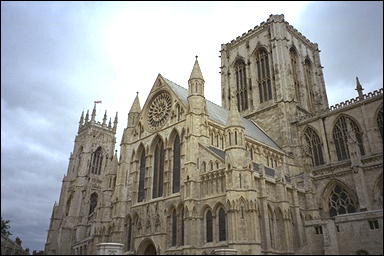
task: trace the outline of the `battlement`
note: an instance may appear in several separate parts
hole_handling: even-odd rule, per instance
[[[252,29],[247,30],[249,31],[243,33],[241,36],[237,36],[236,38],[225,44],[222,44],[222,48],[225,46],[229,47],[234,45],[242,41],[250,35],[258,31],[260,31],[266,27],[266,25],[275,22],[282,22],[286,24],[288,29],[289,30],[294,33],[304,42],[308,44],[311,47],[318,49],[318,45],[315,43],[313,43],[303,35],[295,28],[286,21],[284,20],[284,16],[283,14],[279,15],[273,15],[271,14],[265,23],[265,21],[264,21],[260,23],[261,24],[256,26]]]
[[[383,88],[382,88],[378,90],[374,90],[373,92],[369,92],[368,94],[364,94],[363,97],[358,97],[350,99],[340,103],[338,103],[327,108],[326,110],[327,112],[332,111],[333,111],[349,106],[349,105],[357,103],[357,102],[372,98],[381,95],[383,95]]]
[[[382,89],[375,90],[366,94],[361,95],[363,96],[358,96],[354,98],[338,103],[329,107],[325,109],[325,111],[320,114],[308,114],[304,116],[303,116],[297,121],[299,122],[312,118],[319,115],[325,115],[331,112],[337,111],[353,105],[354,104],[377,97],[382,96],[384,92],[384,88],[380,88]]]

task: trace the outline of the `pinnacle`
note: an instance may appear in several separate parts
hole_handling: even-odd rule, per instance
[[[140,103],[139,101],[138,92],[135,98],[133,103],[129,112],[132,113],[140,113],[141,111]]]
[[[241,119],[241,117],[236,104],[236,98],[232,91],[231,96],[231,102],[229,114],[227,125],[230,126],[243,126]]]
[[[201,70],[197,59],[197,55],[196,58],[193,68],[193,69],[190,76],[189,80],[194,79],[200,79],[204,81],[203,74],[202,76]]]

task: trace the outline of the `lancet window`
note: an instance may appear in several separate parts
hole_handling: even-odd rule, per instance
[[[219,241],[225,241],[226,239],[226,217],[225,212],[222,207],[221,209],[220,207],[219,214]]]
[[[236,93],[238,108],[239,111],[242,111],[248,109],[248,95],[246,81],[246,66],[243,60],[238,60],[235,65],[235,69],[236,89],[237,89]]]
[[[153,186],[152,197],[154,198],[161,197],[163,194],[163,184],[164,164],[164,148],[162,140],[159,139],[156,145],[155,144],[154,157],[154,165],[153,172],[154,170],[153,179]]]
[[[90,169],[92,174],[100,175],[101,171],[101,168],[103,159],[102,148],[100,147],[98,147],[96,151],[92,153],[91,158],[91,162]]]
[[[381,107],[382,108],[378,111],[377,120],[378,126],[382,139],[384,138],[383,131],[383,108]]]
[[[143,201],[145,196],[144,185],[145,177],[146,161],[145,152],[143,148],[142,150],[140,159],[139,176],[139,180],[138,197],[138,202],[142,202]]]
[[[174,141],[173,150],[173,193],[176,193],[180,191],[180,160],[181,162],[180,155],[180,139],[178,135],[177,134]]]
[[[262,48],[257,52],[256,57],[256,64],[257,68],[259,93],[260,99],[260,103],[267,101],[272,99],[272,88],[269,63],[268,56],[268,54],[266,50]]]
[[[299,102],[301,101],[300,94],[299,82],[298,75],[298,57],[295,49],[292,47],[290,50],[290,55],[292,70],[292,75],[294,84],[296,101]]]
[[[213,229],[212,222],[212,212],[209,210],[206,214],[206,242],[212,242],[213,240],[213,232],[212,227]]]

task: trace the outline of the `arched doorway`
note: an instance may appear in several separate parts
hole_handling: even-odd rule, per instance
[[[157,255],[157,252],[156,247],[154,243],[151,239],[147,238],[148,239],[145,239],[141,242],[139,248],[138,246],[137,254],[140,255]]]
[[[144,255],[156,255],[156,249],[152,243],[150,244],[148,244],[144,251]]]

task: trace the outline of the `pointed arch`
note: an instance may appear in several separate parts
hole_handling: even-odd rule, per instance
[[[308,126],[304,131],[304,137],[306,145],[306,151],[310,156],[312,161],[312,165],[314,166],[318,166],[324,164],[324,160],[321,140],[314,128]]]
[[[295,46],[293,45],[292,45],[289,51],[290,55],[292,72],[293,82],[295,91],[295,95],[296,101],[300,103],[301,101],[300,89],[299,78],[299,66],[298,68],[299,61],[297,51]]]
[[[205,216],[206,226],[206,242],[212,242],[213,240],[213,218],[211,209],[208,209],[206,212]]]
[[[337,215],[356,212],[358,209],[358,200],[355,192],[342,182],[334,179],[330,181],[324,189],[322,194],[324,195],[323,206],[324,211],[327,212],[330,217],[333,217]]]
[[[89,169],[90,169],[90,173],[97,175],[99,175],[101,174],[101,170],[103,158],[103,150],[101,146],[100,146],[92,153],[91,158],[91,163]]]
[[[138,152],[137,155],[139,158],[139,168],[138,195],[138,202],[142,202],[145,198],[145,192],[144,188],[145,184],[145,180],[146,162],[146,158],[145,149],[143,144],[140,144],[140,145],[137,152]]]
[[[257,81],[259,89],[260,104],[261,103],[268,101],[272,99],[272,78],[270,70],[270,66],[268,52],[265,47],[259,47],[256,52],[255,54],[256,58],[257,76]]]
[[[176,193],[180,191],[180,182],[181,156],[181,143],[179,135],[176,129],[174,129],[171,133],[170,137],[169,138],[169,142],[172,146],[172,193]]]
[[[242,57],[238,57],[234,64],[234,70],[236,82],[236,92],[238,111],[243,111],[248,109],[248,98],[247,83],[246,64]]]
[[[153,184],[152,189],[152,198],[162,197],[163,193],[163,187],[164,167],[164,163],[165,159],[164,154],[165,156],[164,147],[164,143],[161,137],[162,136],[157,135],[156,136],[152,142],[151,146],[151,150],[153,153],[153,174],[152,179],[153,177],[152,184]]]
[[[336,150],[338,160],[344,160],[350,158],[350,154],[348,144],[349,130],[348,125],[354,134],[358,144],[361,156],[366,154],[364,149],[362,133],[357,122],[355,121],[349,116],[342,114],[335,120],[335,124],[332,132]],[[349,121],[349,125],[348,124]]]

